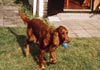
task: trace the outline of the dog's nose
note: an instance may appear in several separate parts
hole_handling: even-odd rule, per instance
[[[68,44],[70,41],[70,39],[68,39],[67,42]]]
[[[68,38],[64,40],[65,43],[69,43],[70,41],[70,39]]]

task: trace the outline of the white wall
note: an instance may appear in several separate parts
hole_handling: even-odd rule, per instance
[[[44,0],[39,0],[39,8],[38,12],[39,11],[38,15],[40,16],[38,17],[43,17],[44,13],[43,15],[44,7]]]
[[[48,0],[28,0],[30,5],[33,7],[33,15],[39,15],[37,16],[42,17],[47,14],[47,6],[43,7],[45,6],[43,5],[47,5]],[[47,4],[45,4],[45,3],[46,3]]]

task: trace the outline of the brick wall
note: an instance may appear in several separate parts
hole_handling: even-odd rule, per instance
[[[48,0],[44,0],[44,17],[48,16],[47,15],[48,7]]]

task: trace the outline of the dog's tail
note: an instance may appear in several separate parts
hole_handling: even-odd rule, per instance
[[[24,22],[25,24],[30,23],[31,20],[21,12],[19,10],[19,15]]]

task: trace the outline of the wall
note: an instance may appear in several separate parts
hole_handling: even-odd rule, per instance
[[[32,5],[33,9],[33,15],[38,15],[40,17],[46,17],[47,16],[47,12],[48,8],[47,10],[48,6],[48,0],[28,0],[30,5]]]

